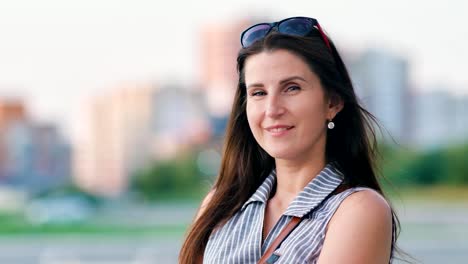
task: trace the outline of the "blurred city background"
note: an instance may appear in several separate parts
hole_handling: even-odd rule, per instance
[[[468,70],[468,32],[466,28],[468,5],[462,1],[433,2],[397,0],[387,4],[361,0],[318,3],[310,1],[204,1],[160,3],[156,1],[22,1],[0,1],[0,263],[133,263],[176,263],[180,244],[201,200],[210,188],[218,171],[223,137],[237,78],[235,67],[240,32],[251,24],[302,15],[316,17],[337,45],[351,73],[358,96],[366,108],[377,117],[385,129],[378,135],[383,159],[379,162],[384,179],[382,183],[401,220],[400,247],[421,263],[466,263],[468,256]]]

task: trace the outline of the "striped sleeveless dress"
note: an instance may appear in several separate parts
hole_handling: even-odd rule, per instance
[[[262,231],[266,204],[276,181],[276,175],[274,169],[251,197],[232,218],[221,227],[217,229],[210,235],[204,254],[203,264],[255,264],[293,216],[304,218],[301,222],[283,242],[274,254],[280,256],[274,264],[289,263],[316,263],[324,242],[326,227],[331,218],[343,200],[354,192],[369,189],[364,187],[354,187],[337,194],[329,196],[342,182],[344,178],[342,174],[332,163],[328,163],[324,168],[298,195],[291,203],[267,236],[262,245]]]

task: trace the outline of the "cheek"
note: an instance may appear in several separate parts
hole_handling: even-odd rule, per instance
[[[247,102],[246,108],[246,112],[247,118],[250,128],[254,135],[259,128],[258,126],[260,125],[260,116],[261,114],[257,106],[254,104]]]
[[[309,103],[310,104],[303,104],[303,107],[296,109],[296,113],[298,113],[298,115],[303,117],[304,118],[300,118],[305,121],[305,126],[309,129],[318,130],[324,128],[325,128],[326,118],[326,112],[324,108],[323,104],[317,103],[313,104]],[[301,113],[308,113],[307,116],[303,114],[301,116]]]

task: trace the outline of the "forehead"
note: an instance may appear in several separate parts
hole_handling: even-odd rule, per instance
[[[266,51],[253,55],[246,59],[244,70],[245,79],[246,85],[253,83],[276,82],[292,76],[299,76],[312,81],[319,78],[315,74],[301,57],[293,53],[286,50],[275,50],[273,51]]]

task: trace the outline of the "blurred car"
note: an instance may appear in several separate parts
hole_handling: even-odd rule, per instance
[[[26,206],[25,213],[26,218],[30,223],[39,225],[50,224],[67,224],[80,223],[90,218],[95,210],[95,208],[92,203],[85,198],[80,196],[76,196],[68,195],[69,196],[53,197],[35,198]]]

